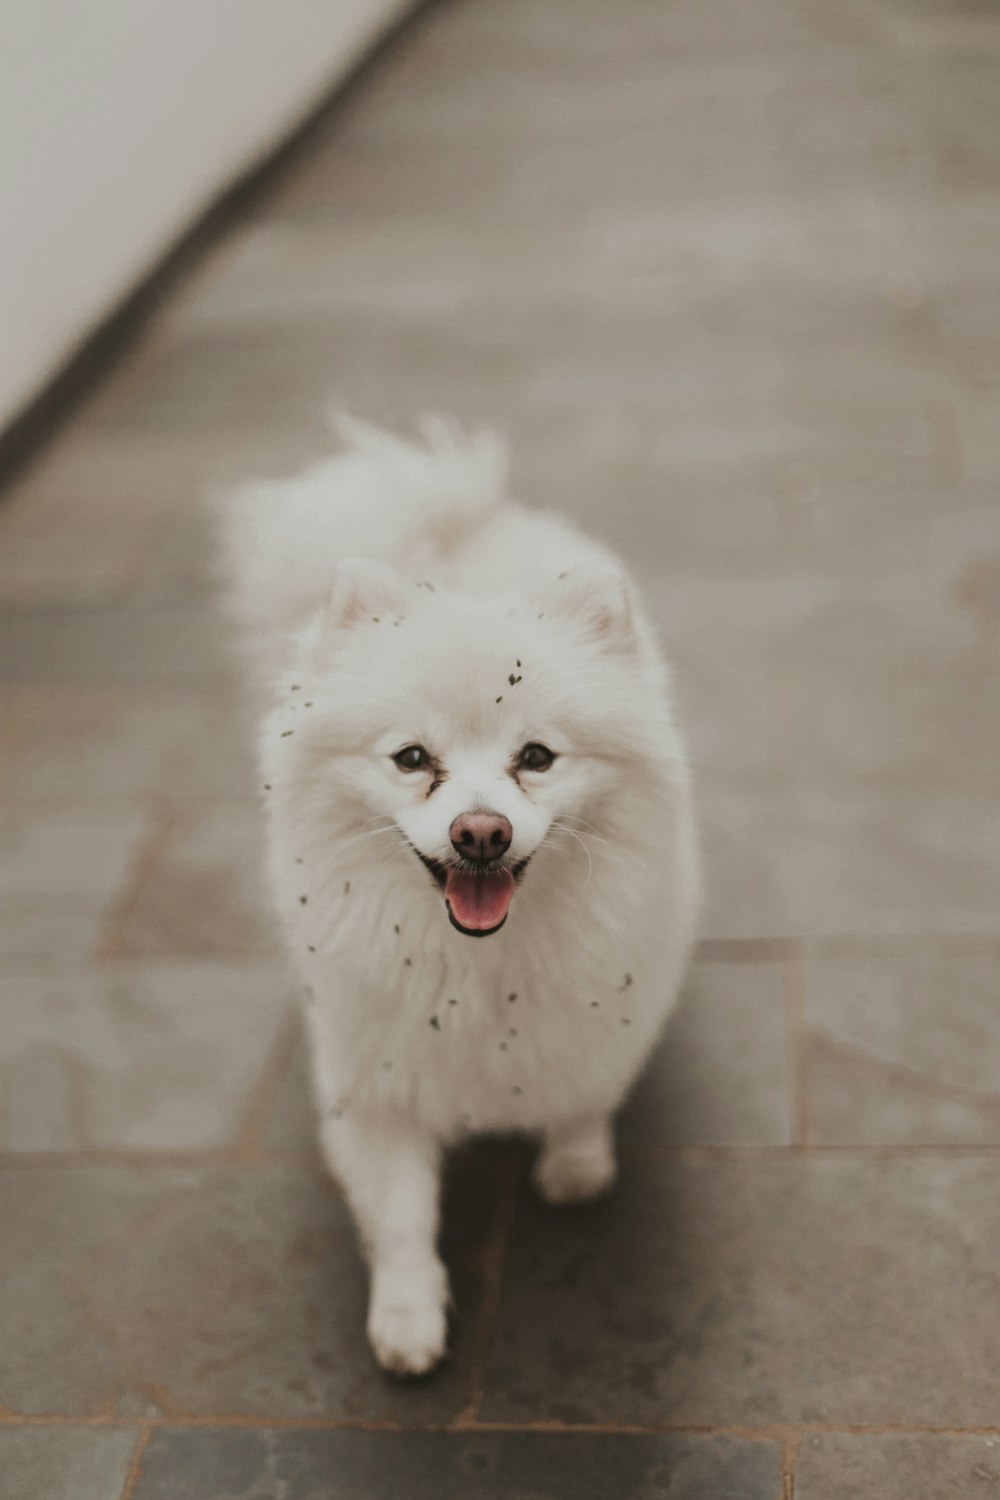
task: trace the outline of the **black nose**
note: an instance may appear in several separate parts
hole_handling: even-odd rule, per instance
[[[493,811],[465,813],[456,817],[450,828],[451,843],[456,852],[467,860],[478,863],[488,863],[500,859],[508,850],[512,841],[512,828],[508,819]]]

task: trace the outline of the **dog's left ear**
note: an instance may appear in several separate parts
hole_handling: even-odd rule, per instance
[[[577,565],[558,577],[548,604],[553,611],[584,624],[597,642],[608,649],[624,652],[633,650],[637,644],[633,598],[624,574],[611,563],[587,562]]]

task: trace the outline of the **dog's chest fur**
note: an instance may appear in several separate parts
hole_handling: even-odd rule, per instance
[[[442,919],[439,895],[421,873],[402,869],[398,881],[386,882],[384,869],[357,873],[331,893],[323,921],[294,899],[284,903],[290,941],[311,991],[307,1011],[313,1043],[318,1102],[320,1110],[399,1111],[444,1137],[472,1130],[527,1128],[576,1114],[591,1101],[621,1097],[658,1029],[675,976],[657,938],[657,923],[627,924],[628,938],[615,920],[601,916],[600,879],[585,912],[575,912],[541,900],[516,914],[507,930],[478,942],[454,933]],[[637,946],[636,930],[650,934]]]

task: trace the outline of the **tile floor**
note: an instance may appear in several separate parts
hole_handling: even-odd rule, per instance
[[[961,1500],[1000,1492],[1000,10],[982,0],[503,0],[445,0],[426,9],[336,108],[277,188],[214,251],[6,499],[0,519],[0,1485],[5,1500],[653,1500]],[[444,1237],[460,1310],[450,1365],[426,1384],[395,1386],[377,1373],[363,1343],[363,1275],[343,1206],[316,1163],[291,992],[254,865],[260,832],[237,692],[215,607],[202,501],[210,486],[295,465],[323,445],[320,408],[330,391],[365,416],[402,424],[427,408],[502,422],[512,439],[517,490],[564,509],[617,544],[640,574],[673,657],[699,779],[712,897],[683,1009],[621,1122],[624,1176],[612,1203],[560,1217],[531,1202],[518,1150],[478,1147],[453,1163]]]

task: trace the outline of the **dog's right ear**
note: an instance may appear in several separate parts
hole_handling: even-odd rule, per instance
[[[632,594],[624,574],[618,566],[600,561],[579,563],[560,575],[548,601],[553,612],[578,622],[586,628],[597,643],[608,650],[628,653],[635,649],[637,642]]]
[[[332,628],[344,628],[367,620],[389,622],[403,614],[407,599],[413,597],[401,578],[387,566],[365,557],[347,557],[335,567],[333,583],[326,607],[326,624]]]

